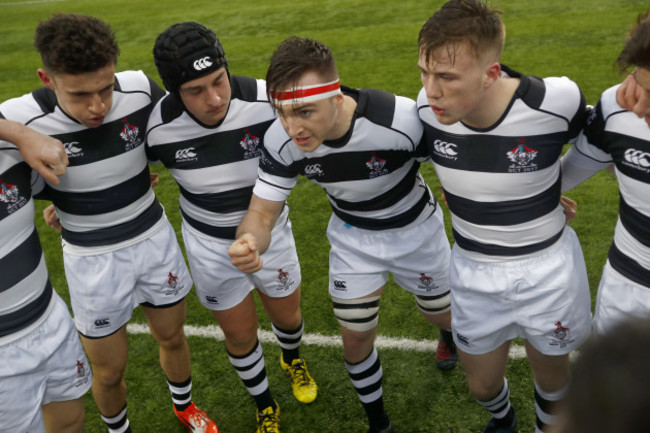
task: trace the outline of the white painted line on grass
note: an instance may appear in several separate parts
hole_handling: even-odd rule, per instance
[[[378,336],[375,343],[376,348],[382,348],[434,353],[436,351],[438,340],[417,340],[405,338],[398,338],[382,336]],[[220,341],[224,341],[224,335],[221,329],[217,325],[201,326],[185,325],[184,329],[187,336],[191,336],[207,338],[212,338]],[[340,336],[329,336],[318,334],[304,334],[302,338],[302,344],[313,345],[328,347],[341,347],[341,340]],[[128,324],[127,329],[128,333],[133,334],[149,334],[148,326],[143,324]],[[260,341],[264,343],[275,343],[277,340],[273,332],[264,330],[258,330],[258,336]],[[512,345],[509,354],[510,358],[516,359],[525,358],[525,351],[522,346]]]
[[[0,6],[16,6],[34,4],[57,2],[68,1],[66,0],[31,0],[27,1],[18,1],[12,2],[0,3]]]

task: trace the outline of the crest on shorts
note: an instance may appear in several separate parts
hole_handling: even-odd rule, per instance
[[[426,275],[426,273],[420,273],[419,278],[419,282],[418,289],[430,291],[438,286],[434,283],[433,277]]]
[[[261,151],[259,148],[260,141],[259,137],[254,135],[250,133],[250,131],[247,127],[244,131],[245,135],[243,139],[239,143],[244,150],[245,151],[244,156],[245,159],[250,159],[258,157],[261,155]]]
[[[289,290],[290,286],[293,282],[290,277],[289,272],[282,269],[278,269],[277,272],[277,279],[281,288],[281,290],[285,291]]]
[[[170,272],[169,271],[166,283],[165,288],[164,294],[168,296],[172,295],[176,295],[178,292],[177,286],[178,284],[178,276],[174,275]]]
[[[377,156],[373,153],[371,157],[365,164],[370,170],[369,178],[373,178],[384,175],[388,173],[388,171],[385,167],[386,163],[386,160]]]
[[[560,320],[555,323],[555,328],[551,334],[552,340],[550,344],[552,346],[563,348],[575,341],[575,339],[571,337],[571,332],[569,327],[564,326]]]
[[[519,145],[507,152],[507,157],[513,164],[509,168],[508,172],[520,172],[533,171],[537,170],[537,165],[531,162],[537,157],[538,151],[525,145],[525,138],[519,138]]]
[[[139,146],[142,142],[142,140],[139,136],[139,127],[129,124],[126,118],[122,120],[124,123],[123,128],[119,135],[126,143],[125,148],[127,151],[135,148]]]
[[[0,202],[7,203],[7,211],[9,215],[14,212],[24,205],[26,201],[25,197],[21,196],[17,185],[13,184],[9,184],[4,182],[0,178]]]
[[[90,371],[86,366],[85,362],[77,359],[76,364],[76,378],[74,382],[74,386],[77,387],[81,386],[85,384],[89,381]]]

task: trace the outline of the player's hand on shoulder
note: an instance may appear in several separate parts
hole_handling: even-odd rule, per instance
[[[61,232],[62,230],[62,226],[57,214],[55,208],[53,204],[52,204],[43,209],[43,217],[46,223],[56,231]]]
[[[577,213],[577,202],[565,196],[560,196],[560,204],[563,206],[565,215],[566,222],[567,226],[575,217]]]
[[[228,253],[233,265],[243,272],[248,273],[253,273],[261,269],[263,262],[258,251],[256,237],[249,233],[245,233],[234,241],[229,248]]]
[[[641,96],[641,90],[633,74],[629,74],[616,91],[616,102],[623,108],[629,111],[634,111],[634,108]]]
[[[25,128],[23,135],[23,139],[16,143],[25,161],[47,181],[55,185],[59,185],[59,180],[57,176],[64,174],[68,163],[68,158],[63,145],[61,141],[40,133],[29,128]]]

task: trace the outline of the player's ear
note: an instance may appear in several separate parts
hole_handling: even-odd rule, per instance
[[[55,90],[52,78],[51,75],[45,70],[40,68],[37,70],[37,74],[44,86],[52,90]]]
[[[333,97],[334,102],[337,107],[342,107],[344,100],[345,99],[343,93],[340,93],[334,96]]]
[[[486,78],[484,84],[485,88],[489,88],[501,75],[501,68],[499,62],[492,62],[487,66],[486,73]]]

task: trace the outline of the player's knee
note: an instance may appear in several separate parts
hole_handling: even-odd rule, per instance
[[[253,349],[257,341],[257,327],[244,330],[244,329],[224,331],[225,340],[229,352],[236,355],[248,353]]]
[[[99,385],[104,388],[114,388],[121,385],[123,381],[124,373],[125,368],[120,368],[120,366],[98,367],[93,366],[93,386]]]
[[[333,298],[333,304],[334,314],[341,326],[352,331],[361,332],[366,332],[376,328],[378,323],[379,301],[379,296],[374,297],[348,300]]]
[[[431,296],[427,296],[415,295],[416,303],[419,309],[423,314],[430,315],[437,315],[445,313],[450,310],[450,293],[448,290],[446,293],[439,295]]]

